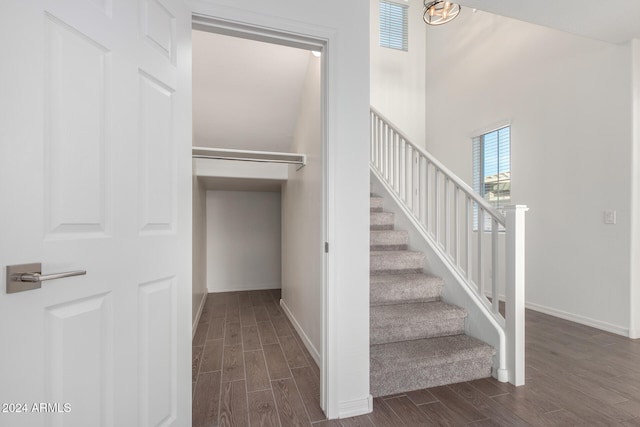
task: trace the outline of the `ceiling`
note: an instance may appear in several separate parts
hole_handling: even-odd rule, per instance
[[[193,30],[193,145],[214,148],[229,148],[249,150],[289,152],[308,63],[311,56],[311,51],[257,41]]]
[[[512,18],[560,30],[574,34],[611,43],[623,43],[635,38],[640,39],[640,0],[538,0],[534,1],[512,0],[457,0],[461,5]]]

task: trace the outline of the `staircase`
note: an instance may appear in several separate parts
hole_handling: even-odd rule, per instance
[[[383,211],[383,198],[371,194],[370,281],[370,339],[371,347],[370,382],[371,394],[375,397],[476,379],[490,376],[495,352],[494,348],[465,334],[466,310],[446,303],[440,299],[443,283],[442,279],[423,272],[424,253],[408,250],[408,232],[394,229],[394,213]]]

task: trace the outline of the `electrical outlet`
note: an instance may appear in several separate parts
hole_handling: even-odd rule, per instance
[[[604,213],[603,218],[603,222],[606,224],[616,224],[616,210],[605,210]]]

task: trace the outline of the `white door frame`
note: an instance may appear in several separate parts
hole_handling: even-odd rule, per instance
[[[192,10],[194,28],[215,33],[309,50],[322,51],[321,82],[321,140],[323,157],[322,234],[324,242],[332,242],[333,219],[332,196],[334,187],[332,150],[331,143],[331,127],[328,97],[329,93],[331,69],[329,65],[331,54],[330,48],[333,32],[321,28],[300,26],[300,23],[292,23],[294,28],[280,28],[286,25],[271,24],[268,28],[259,24],[228,19],[220,16],[213,16],[206,10],[199,10],[196,4]],[[322,265],[321,318],[320,404],[328,418],[338,418],[339,406],[337,388],[337,325],[335,321],[335,303],[334,276],[332,270],[332,252],[326,252],[320,261]]]

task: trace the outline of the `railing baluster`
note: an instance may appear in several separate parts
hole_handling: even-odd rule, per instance
[[[426,230],[426,222],[428,205],[427,202],[427,178],[426,171],[428,163],[426,158],[421,154],[419,155],[420,173],[419,181],[420,183],[420,222]]]
[[[392,147],[392,165],[393,163],[391,185],[392,190],[396,191],[397,181],[397,172],[398,168],[397,161],[397,147],[398,135],[396,132],[394,135]]]
[[[409,173],[409,181],[411,184],[410,188],[410,192],[408,196],[410,203],[411,212],[415,215],[415,171],[416,167],[414,159],[415,155],[415,151],[413,147],[410,147],[410,155],[408,160],[411,166]]]
[[[440,244],[440,195],[439,172],[439,168],[434,167],[434,217],[435,225],[434,223],[435,232],[434,234],[436,243]]]
[[[373,144],[373,162],[377,169],[378,166],[377,161],[377,153],[378,139],[378,134],[377,130],[379,125],[379,121],[376,117],[376,119],[374,119],[373,128],[374,129],[373,134],[374,141]]]
[[[389,134],[389,125],[385,123],[382,126],[382,137],[380,140],[380,172],[382,172],[382,176],[386,175],[385,174],[384,159],[384,145],[386,141]]]
[[[498,275],[498,223],[496,219],[492,219],[492,234],[491,238],[492,242],[492,251],[491,255],[492,259],[491,262],[492,268],[491,273],[492,284],[491,282],[492,290],[492,309],[495,314],[499,314],[499,304]]]
[[[400,156],[400,197],[402,201],[406,202],[405,194],[406,192],[406,184],[407,186],[406,179],[406,143],[404,138],[401,139]]]
[[[381,149],[382,159],[382,163],[381,170],[383,174],[384,177],[388,179],[388,169],[387,165],[386,146],[388,142],[389,132],[390,132],[390,128],[388,124],[385,124],[383,135],[382,145]]]
[[[370,159],[371,163],[375,165],[375,154],[376,134],[375,129],[376,123],[376,119],[375,114],[371,113],[370,120]]]
[[[484,271],[483,267],[484,259],[483,248],[484,226],[484,209],[480,206],[478,206],[478,220],[477,241],[478,249],[477,247],[478,255],[477,259],[478,263],[477,272],[478,278],[477,276],[478,293],[483,297],[485,296],[484,289]]]
[[[470,196],[467,195],[465,199],[466,199],[466,216],[465,220],[466,224],[465,231],[465,237],[466,265],[466,277],[469,282],[472,280],[472,243],[471,239],[472,237],[473,215],[473,203]]]
[[[397,166],[396,173],[396,194],[399,195],[401,194],[401,188],[403,167],[402,162],[402,143],[403,139],[401,135],[397,136],[395,151],[396,149],[395,156],[395,161]]]
[[[430,177],[430,169],[431,169],[429,160],[425,156],[425,178],[424,182],[425,188],[425,215],[424,222],[427,233],[431,233],[431,228],[429,223],[430,221],[429,209],[431,208],[430,199],[430,186],[431,182]]]
[[[382,157],[382,144],[384,137],[384,135],[385,123],[381,121],[379,131],[378,153],[378,167],[381,172],[383,168]]]
[[[413,165],[411,158],[412,152],[412,148],[406,143],[405,160],[406,167],[405,174],[405,183],[406,181],[405,189],[405,193],[404,195],[407,206],[412,210],[413,206],[412,205],[412,200],[411,196],[412,192],[412,178],[411,180]]]
[[[389,148],[389,158],[390,172],[388,177],[388,181],[392,188],[393,188],[394,182],[394,176],[395,166],[393,154],[394,154],[394,150],[395,140],[397,136],[397,132],[393,131],[390,141]]]
[[[376,129],[376,144],[375,151],[376,149],[375,156],[375,164],[378,169],[380,169],[379,153],[380,141],[380,136],[381,130],[380,128],[381,124],[381,120],[378,120],[375,125]]]
[[[407,203],[407,185],[410,185],[407,181],[407,154],[409,147],[403,137],[402,142],[402,152],[400,155],[400,162],[402,165],[402,193],[399,194],[403,202]]]
[[[414,187],[413,195],[414,201],[414,206],[413,213],[420,223],[421,209],[421,201],[420,194],[422,190],[422,187],[420,179],[421,169],[420,157],[418,152],[414,150],[413,158],[412,158],[414,165],[413,177]]]
[[[373,150],[372,150],[375,138],[374,139],[373,124],[373,119],[374,115],[373,112],[370,112],[370,118],[369,116],[370,121],[369,126],[370,124],[370,130],[369,128],[370,134],[370,162],[374,164],[373,154]]]
[[[450,224],[451,220],[450,215],[450,180],[448,176],[445,176],[443,194],[444,192],[444,247],[446,255],[450,255],[451,251],[450,244]]]
[[[393,138],[393,134],[396,132],[389,125],[384,141],[384,171],[385,177],[388,181],[389,179],[389,145],[391,142],[391,138]]]
[[[454,225],[454,232],[455,236],[453,240],[455,244],[455,257],[456,267],[460,268],[460,231],[459,204],[460,190],[459,186],[455,183],[454,196],[454,216],[455,220]]]
[[[422,195],[423,185],[421,177],[423,168],[422,166],[421,157],[420,153],[416,150],[414,153],[414,159],[415,169],[414,173],[415,179],[415,187],[414,194],[415,204],[414,213],[415,217],[420,224],[423,224],[421,219],[423,211],[422,204]]]

